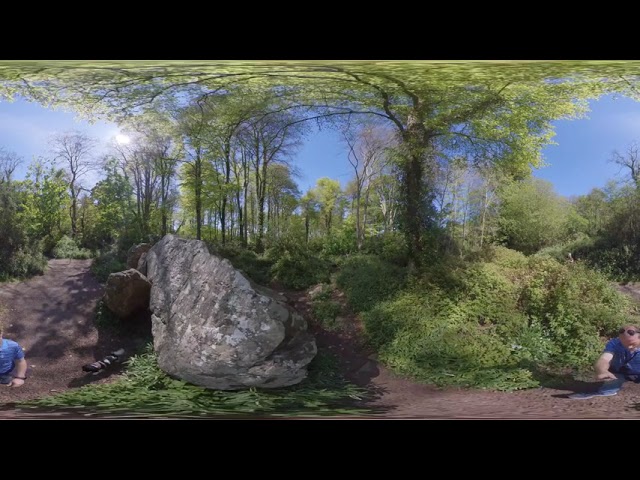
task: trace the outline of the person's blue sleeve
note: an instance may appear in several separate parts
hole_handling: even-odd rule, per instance
[[[603,353],[607,352],[611,353],[615,353],[616,349],[616,340],[618,339],[610,339],[605,346],[604,351]]]
[[[15,351],[14,358],[17,360],[23,359],[24,358],[24,354],[23,349],[19,346],[21,345],[16,344],[15,347]]]

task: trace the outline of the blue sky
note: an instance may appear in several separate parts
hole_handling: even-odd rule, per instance
[[[546,147],[543,152],[547,166],[536,171],[535,176],[552,182],[557,193],[566,196],[587,194],[593,187],[603,187],[608,180],[621,178],[619,174],[620,167],[608,162],[614,149],[622,153],[630,143],[640,139],[640,103],[628,98],[607,96],[591,103],[591,111],[586,119],[561,121],[556,123],[556,135],[553,140],[557,144]]]
[[[596,187],[603,187],[607,181],[616,177],[619,167],[607,162],[615,148],[621,151],[634,140],[640,140],[640,103],[627,98],[614,99],[611,95],[591,103],[591,111],[586,119],[557,122],[554,140],[557,144],[545,148],[543,153],[548,166],[535,172],[535,176],[552,182],[557,192],[563,196],[583,195]],[[24,178],[26,166],[33,156],[47,156],[47,139],[53,133],[71,130],[80,130],[99,139],[103,152],[108,141],[119,132],[117,125],[100,121],[92,125],[75,120],[73,113],[47,110],[37,105],[23,101],[17,101],[12,103],[0,102],[0,145],[21,155],[26,163],[16,173],[16,178]],[[344,187],[353,174],[343,146],[339,143],[337,134],[328,129],[309,136],[294,161],[300,173],[298,183],[302,192],[315,184],[318,178],[325,176],[339,180]]]

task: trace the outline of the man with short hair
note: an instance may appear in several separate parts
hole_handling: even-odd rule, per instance
[[[3,338],[4,326],[0,320],[0,384],[7,385],[13,387],[19,387],[23,385],[26,379],[27,365],[22,347],[15,341]]]
[[[612,396],[618,393],[625,381],[632,381],[640,384],[640,328],[632,324],[620,328],[617,337],[608,341],[602,354],[595,363],[596,378],[605,382],[593,393],[578,393],[568,396],[573,399],[587,399],[599,396]]]

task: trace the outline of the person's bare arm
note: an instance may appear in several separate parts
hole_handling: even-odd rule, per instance
[[[595,364],[595,371],[597,380],[615,379],[617,378],[614,374],[608,371],[611,361],[613,357],[613,354],[609,352],[604,352],[598,359]]]
[[[24,385],[24,380],[16,377],[20,377],[25,378],[27,370],[27,361],[23,358],[15,361],[15,376],[9,385],[13,387],[18,387]]]

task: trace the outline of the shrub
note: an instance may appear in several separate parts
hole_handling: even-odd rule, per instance
[[[610,335],[618,325],[625,323],[630,305],[627,298],[615,291],[604,276],[580,264],[562,265],[550,259],[538,259],[532,256],[530,263],[531,279],[522,292],[521,302],[524,312],[536,322],[556,347],[557,351],[554,361],[561,365],[587,367],[595,360],[602,348],[600,335]]]
[[[266,258],[273,262],[271,269],[272,277],[287,288],[301,290],[315,284],[328,282],[331,268],[331,263],[326,258],[311,251],[304,242],[293,236],[285,236],[266,252]]]
[[[223,257],[228,259],[236,269],[240,270],[249,278],[259,284],[268,285],[272,278],[271,273],[272,261],[250,250],[244,248],[238,245],[228,244],[224,246],[218,245],[210,246],[210,250]]]
[[[69,237],[64,235],[57,243],[52,252],[54,258],[63,259],[87,259],[93,256],[89,250],[79,248],[75,241]]]
[[[337,277],[337,284],[345,293],[350,306],[357,312],[362,312],[370,309],[377,303],[389,297],[403,286],[406,280],[406,269],[386,262],[377,257],[370,255],[355,255],[344,260]]]
[[[365,330],[371,343],[379,348],[380,359],[396,371],[425,382],[441,385],[473,386],[503,390],[512,390],[531,387],[537,384],[533,379],[531,372],[519,367],[511,349],[492,328],[480,328],[470,320],[464,305],[457,305],[442,295],[442,291],[434,290],[428,294],[424,292],[404,292],[394,299],[378,304],[370,311],[364,314]]]
[[[412,278],[405,290],[372,305],[363,315],[366,336],[370,344],[379,351],[381,360],[398,372],[438,385],[461,385],[506,390],[525,388],[535,385],[532,373],[543,368],[554,370],[569,368],[579,372],[589,369],[603,349],[602,337],[614,334],[615,328],[625,322],[630,309],[629,301],[615,290],[604,276],[582,265],[560,263],[548,256],[526,257],[499,247],[485,257],[493,259],[470,264],[444,262],[429,269],[419,278]],[[454,267],[447,270],[447,278],[438,278],[436,272],[443,271],[446,264]]]
[[[585,257],[586,252],[593,250],[595,243],[593,239],[584,235],[579,235],[578,238],[571,241],[547,247],[542,249],[535,254],[537,256],[548,256],[559,262],[563,263],[567,261],[569,252],[571,253],[574,259]]]
[[[14,252],[8,263],[8,267],[6,271],[8,277],[24,278],[43,273],[47,265],[47,260],[36,245],[32,247],[23,247]]]
[[[346,255],[357,251],[357,242],[355,232],[355,225],[350,225],[348,226],[344,226],[325,239],[323,246],[323,253],[326,255]]]
[[[340,326],[337,319],[341,312],[341,305],[334,301],[326,299],[316,298],[312,304],[312,310],[313,314],[320,324],[324,326],[328,330],[338,330]]]
[[[375,255],[388,262],[401,266],[406,266],[408,263],[408,250],[404,235],[398,232],[389,232],[384,234],[366,238],[363,247],[363,253]]]
[[[273,265],[271,271],[274,279],[278,280],[284,287],[293,289],[301,290],[317,283],[329,282],[330,265],[329,262],[313,255],[309,252],[303,252],[295,251],[293,252],[286,252],[279,257]]]
[[[110,274],[113,273],[123,271],[127,269],[126,262],[126,253],[120,252],[117,249],[113,248],[105,251],[96,257],[91,266],[91,271],[96,278],[102,283],[106,282]]]

